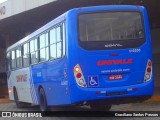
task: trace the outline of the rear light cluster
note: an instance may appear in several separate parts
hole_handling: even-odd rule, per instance
[[[152,74],[152,64],[151,60],[148,60],[147,64],[144,78],[144,82],[146,82],[150,80],[151,80]]]
[[[10,89],[8,89],[8,93],[12,93],[12,90]]]
[[[86,84],[82,71],[79,65],[77,64],[74,68],[74,74],[76,81],[77,84],[82,87],[87,87]]]

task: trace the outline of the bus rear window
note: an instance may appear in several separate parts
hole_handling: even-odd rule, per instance
[[[124,48],[131,47],[135,47],[143,43],[144,41],[144,32],[143,27],[141,13],[139,12],[134,11],[126,12],[128,11],[112,12],[114,11],[110,12],[92,13],[90,13],[80,14],[78,19],[79,25],[79,43],[87,48],[87,43],[93,44],[96,43],[97,45],[92,45],[98,48],[98,41],[99,42],[106,42],[103,44],[108,44],[110,43],[115,44],[119,44],[116,46],[113,45],[113,47],[120,47]],[[136,46],[131,46],[132,42],[135,42]],[[103,48],[100,44],[99,48]],[[127,44],[125,43],[128,42]]]

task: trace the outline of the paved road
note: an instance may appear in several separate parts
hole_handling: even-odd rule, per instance
[[[110,111],[160,111],[160,102],[146,102],[142,103],[138,103],[126,104],[117,105],[113,105]],[[6,103],[0,103],[0,111],[39,111],[39,107],[37,106],[26,106],[22,108],[17,108],[14,102],[10,102]],[[66,106],[68,107],[55,107],[51,109],[54,111],[88,111],[90,110],[88,106],[80,107],[68,106],[70,107]]]
[[[111,109],[111,111],[123,111],[125,113],[127,111],[160,111],[160,102],[146,102],[144,103],[128,104],[117,105],[113,105]],[[103,117],[98,118],[94,117],[85,117],[81,116],[83,117],[53,117],[37,118],[33,118],[32,119],[33,120],[54,120],[52,119],[59,120],[72,120],[76,119],[85,120],[91,119],[95,120],[99,119],[104,120],[108,119],[112,120],[115,119],[122,120],[127,119],[131,119],[135,120],[144,119],[143,117],[122,117],[124,118],[120,117],[116,118],[115,117],[111,118]],[[26,107],[19,109],[17,109],[14,102],[10,102],[8,103],[0,103],[0,111],[34,111],[39,110],[39,108],[38,106]],[[87,106],[83,107],[58,107],[51,110],[55,111],[89,111],[89,107],[85,107]],[[17,120],[17,118],[0,118],[0,120],[13,120]],[[28,120],[32,118],[20,118],[18,118],[21,120]],[[152,117],[152,119],[153,120],[159,120],[160,118],[156,117]],[[147,120],[151,119],[150,117],[145,117],[146,120]]]

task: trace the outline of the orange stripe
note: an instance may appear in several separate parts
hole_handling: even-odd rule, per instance
[[[10,102],[10,100],[8,99],[0,99],[0,103],[3,102],[1,103],[6,102]]]
[[[160,102],[160,96],[152,96],[151,98],[145,101],[146,102]]]

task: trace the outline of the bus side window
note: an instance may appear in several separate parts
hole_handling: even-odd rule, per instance
[[[31,64],[35,64],[38,63],[38,49],[37,44],[38,46],[37,41],[37,39],[30,41],[30,50],[31,60]]]
[[[45,43],[46,50],[46,60],[49,60],[49,34],[47,33],[45,34],[45,38],[46,42],[45,40],[46,44]]]
[[[61,30],[62,32],[61,27],[57,27],[56,29],[56,33],[57,47],[57,58],[61,58],[62,56],[62,35],[61,32],[62,34]]]
[[[27,43],[23,45],[23,67],[29,66],[29,47],[28,43]]]
[[[63,23],[63,31],[62,29],[63,39],[62,37],[63,41],[63,55],[64,57],[66,52],[65,49],[66,51],[65,45],[66,47],[66,34],[65,27],[65,23]]]
[[[11,68],[12,70],[16,68],[16,62],[15,55],[15,51],[14,49],[11,53]]]
[[[40,36],[40,41],[39,39],[40,43],[39,41],[40,45],[40,62],[45,61],[47,61],[49,58],[49,49],[48,45],[49,45],[48,37],[48,33],[46,33]]]
[[[19,60],[20,64],[19,66],[21,69],[22,65],[22,61],[23,63],[22,56],[22,46],[19,47],[19,53],[20,51],[19,55],[20,54]]]
[[[16,62],[17,68],[21,68],[22,66],[22,53],[21,55],[22,50],[21,49],[23,48],[19,47],[18,48],[17,50],[16,48]]]
[[[50,58],[52,59],[56,59],[56,31],[54,27],[51,31],[50,29]]]

